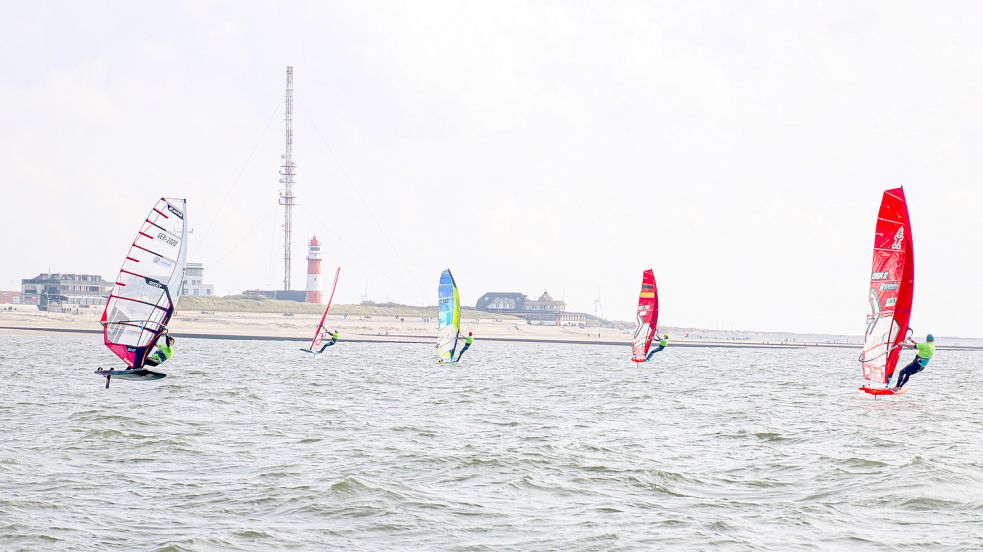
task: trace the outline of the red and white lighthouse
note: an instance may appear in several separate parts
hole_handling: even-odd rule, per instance
[[[309,242],[309,249],[307,257],[308,264],[307,275],[306,302],[309,303],[321,304],[323,299],[320,282],[321,272],[321,266],[320,243],[315,234]]]

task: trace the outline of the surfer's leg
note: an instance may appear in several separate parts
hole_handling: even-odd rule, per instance
[[[457,360],[458,361],[460,360],[464,353],[470,346],[469,344],[465,344],[463,348],[460,351]]]
[[[913,362],[914,366],[910,369],[909,373],[909,377],[922,371],[925,367],[921,365],[921,363],[916,359],[917,360]]]
[[[145,361],[145,365],[155,367],[157,366],[161,363],[155,355],[150,355],[152,356],[147,357]]]
[[[907,382],[909,378],[911,373],[910,366],[906,366],[898,375],[898,379],[895,387],[898,389],[902,388]]]
[[[651,350],[646,359],[647,361],[651,359],[653,355],[663,350],[665,348],[661,346],[657,347],[658,348]]]
[[[896,387],[899,389],[905,385],[912,374],[917,373],[921,367],[920,363],[917,357],[899,373]]]
[[[335,344],[337,342],[333,340],[323,345],[319,352],[319,353],[323,353],[327,348]]]

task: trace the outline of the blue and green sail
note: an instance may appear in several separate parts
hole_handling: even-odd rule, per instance
[[[460,327],[460,299],[458,289],[451,272],[448,268],[441,273],[438,290],[438,326],[437,347],[438,361],[447,362],[452,360],[456,349]]]

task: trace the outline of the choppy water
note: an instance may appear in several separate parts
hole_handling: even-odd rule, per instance
[[[612,347],[477,343],[458,367],[432,365],[429,345],[340,344],[315,361],[289,343],[181,340],[167,379],[154,383],[115,382],[107,392],[93,370],[111,359],[96,337],[0,337],[0,550],[419,550],[862,549],[983,549],[983,403],[979,394],[983,353],[939,353],[928,370],[913,377],[907,397],[876,400],[857,392],[856,351],[820,349],[786,351],[671,348],[657,356],[658,362],[639,368],[626,360],[627,350]]]

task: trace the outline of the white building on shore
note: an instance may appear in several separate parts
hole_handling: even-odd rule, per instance
[[[181,296],[213,296],[213,285],[203,283],[203,278],[204,268],[202,263],[187,262],[182,281],[182,287]]]
[[[28,305],[35,305],[41,310],[59,312],[104,305],[107,299],[113,284],[102,279],[101,275],[66,273],[42,273],[35,277],[21,280],[21,286],[20,303]]]

